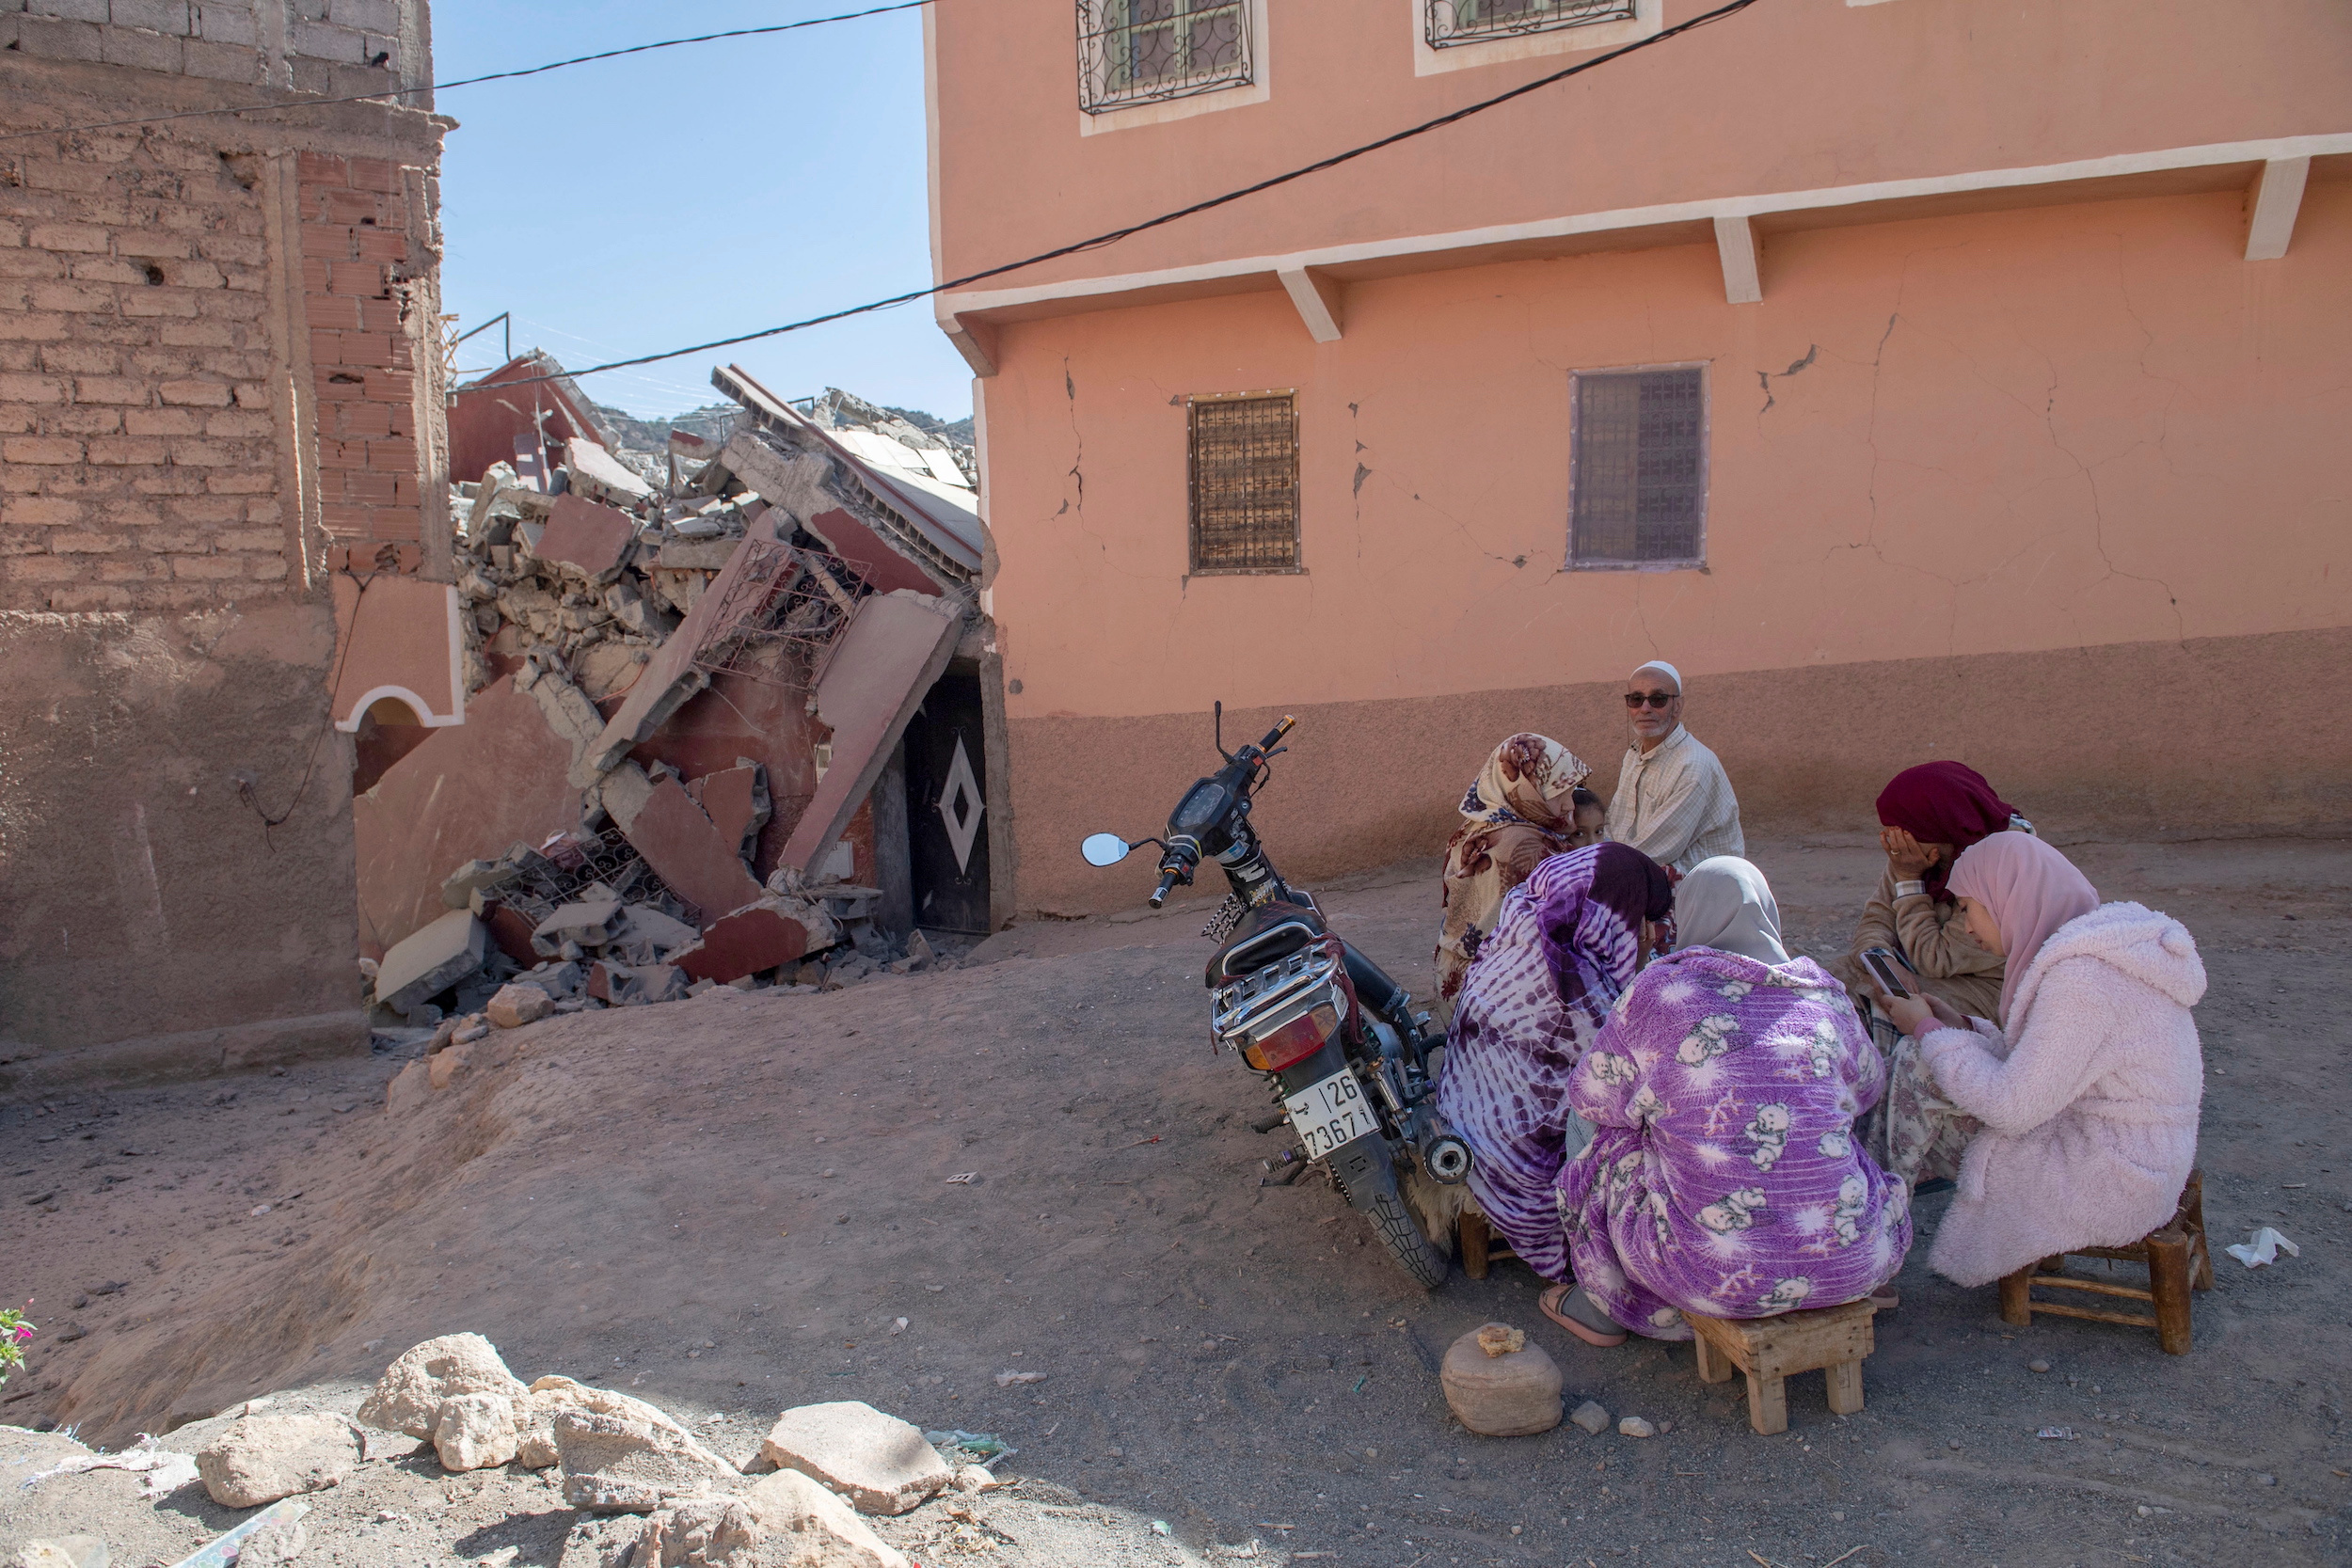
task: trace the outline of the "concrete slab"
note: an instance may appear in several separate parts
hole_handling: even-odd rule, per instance
[[[619,571],[636,533],[635,523],[624,513],[570,493],[555,498],[548,524],[532,550],[538,558],[571,567],[594,582]]]
[[[907,589],[862,599],[850,625],[834,645],[817,686],[818,718],[833,729],[832,762],[782,853],[781,862],[809,874],[819,864],[867,795],[916,706],[948,661],[963,626],[959,604]]]
[[[737,767],[709,773],[685,784],[688,793],[705,811],[726,842],[737,845],[741,852],[748,855],[757,833],[770,818],[771,805],[763,769],[750,759],[739,758]]]
[[[489,948],[487,929],[469,911],[451,911],[394,944],[380,960],[374,996],[378,1004],[404,1014],[480,969]]]
[[[551,733],[536,701],[502,677],[472,697],[467,723],[444,729],[395,763],[371,789],[352,800],[361,951],[374,957],[444,911],[443,881],[456,866],[518,841],[536,845],[580,821],[580,794],[565,782],[571,749]]]
[[[739,856],[740,832],[727,839],[676,780],[665,777],[656,784],[644,803],[622,831],[671,892],[696,907],[706,923],[757,900],[764,892]]]
[[[669,954],[668,960],[693,980],[710,979],[723,983],[768,970],[801,958],[812,947],[812,935],[805,921],[771,901],[766,901],[730,913],[706,927],[697,943]]]

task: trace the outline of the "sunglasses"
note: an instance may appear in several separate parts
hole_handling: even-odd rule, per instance
[[[1661,691],[1645,692],[1629,692],[1624,695],[1627,708],[1638,710],[1645,704],[1655,709],[1662,709],[1677,699],[1679,694]]]

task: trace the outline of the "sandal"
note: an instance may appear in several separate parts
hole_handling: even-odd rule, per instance
[[[1612,1337],[1567,1315],[1558,1308],[1568,1293],[1575,1289],[1573,1282],[1551,1285],[1539,1294],[1537,1306],[1545,1317],[1586,1343],[1597,1348],[1614,1348],[1626,1342],[1627,1335],[1622,1329]]]
[[[1866,1298],[1877,1312],[1893,1312],[1899,1308],[1901,1301],[1900,1293],[1891,1283],[1875,1288]]]

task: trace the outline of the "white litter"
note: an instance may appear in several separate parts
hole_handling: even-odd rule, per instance
[[[2224,1251],[2250,1269],[2272,1264],[2281,1250],[2291,1257],[2299,1257],[2300,1247],[2273,1227],[2264,1227],[2255,1230],[2246,1243],[2230,1245]]]
[[[2071,1427],[2058,1426],[2048,1426],[2039,1430],[2036,1434],[2038,1439],[2052,1440],[2073,1440],[2075,1434]]]
[[[1033,1384],[1044,1381],[1047,1374],[1041,1372],[1008,1370],[995,1374],[994,1381],[999,1387],[1007,1387],[1018,1385]]]
[[[977,1180],[978,1173],[975,1171],[956,1174],[946,1179],[945,1184],[973,1184]]]
[[[152,1435],[141,1434],[134,1448],[115,1454],[94,1453],[72,1457],[51,1468],[30,1475],[21,1484],[26,1490],[42,1481],[62,1475],[78,1474],[100,1468],[113,1468],[143,1474],[140,1497],[151,1502],[199,1480],[194,1456],[163,1449]]]

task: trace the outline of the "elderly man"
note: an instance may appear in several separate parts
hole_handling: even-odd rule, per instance
[[[1679,876],[1713,855],[1742,856],[1744,845],[1736,796],[1717,756],[1682,728],[1683,697],[1681,677],[1671,664],[1653,660],[1636,668],[1624,693],[1634,740],[1624,755],[1617,787],[1607,811],[1607,839],[1635,847]]]

